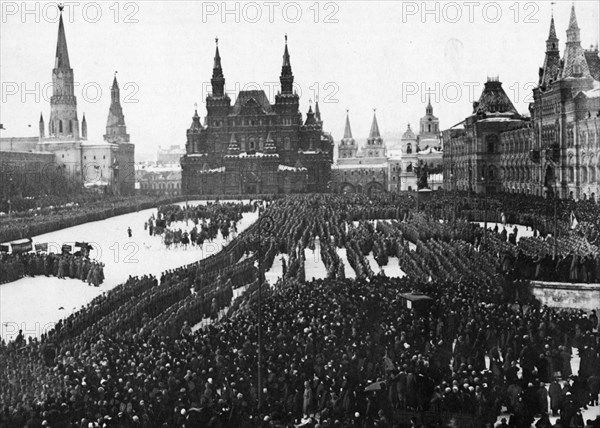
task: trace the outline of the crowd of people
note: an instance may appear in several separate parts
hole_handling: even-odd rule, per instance
[[[70,278],[77,279],[97,287],[103,283],[104,279],[104,264],[90,259],[86,256],[82,255],[49,253],[41,252],[27,252],[29,253],[11,254],[4,253],[0,254],[0,284],[14,281],[27,276],[31,277],[38,276],[53,276],[62,279]]]
[[[0,350],[0,426],[98,427],[390,427],[492,427],[505,410],[507,414],[504,425],[518,428],[543,427],[600,427],[600,420],[584,421],[580,410],[597,403],[600,389],[600,350],[597,313],[544,307],[530,295],[506,293],[515,279],[499,254],[534,250],[534,238],[523,244],[510,242],[491,230],[484,241],[482,228],[465,220],[442,221],[431,211],[416,213],[410,199],[395,195],[360,196],[304,195],[274,200],[260,213],[262,218],[236,237],[219,253],[157,277],[130,278],[57,325],[54,330],[25,344],[4,343]],[[318,239],[328,278],[306,282],[304,275],[304,249],[314,247]],[[373,271],[366,258],[371,252],[380,266],[396,258],[407,277],[398,280]],[[276,284],[266,284],[262,275],[282,253],[288,256],[284,274]],[[423,294],[431,299],[424,312],[408,306],[404,293]],[[351,281],[338,251],[343,248],[357,279]],[[572,372],[573,350],[580,359],[578,372]],[[245,292],[233,302],[234,290],[245,286]],[[213,319],[206,328],[193,328],[206,318]],[[218,312],[228,307],[227,316],[217,320]],[[547,241],[538,237],[540,254]]]

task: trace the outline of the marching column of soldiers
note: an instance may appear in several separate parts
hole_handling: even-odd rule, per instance
[[[68,254],[61,254],[36,252],[38,253],[9,254],[5,254],[0,257],[0,283],[12,282],[26,276],[39,276],[43,275],[48,277],[53,276],[63,279],[69,278],[73,279],[77,279],[97,287],[104,282],[104,263],[94,261],[85,256]]]

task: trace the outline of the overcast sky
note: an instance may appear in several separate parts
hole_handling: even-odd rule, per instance
[[[159,145],[183,144],[197,102],[200,116],[206,116],[205,99],[211,78],[216,36],[218,36],[227,90],[234,103],[238,89],[262,87],[272,101],[278,85],[286,32],[295,82],[301,97],[301,110],[305,115],[310,99],[318,95],[325,129],[333,134],[336,143],[343,135],[346,108],[349,112],[355,138],[367,137],[375,107],[383,139],[402,133],[409,121],[415,129],[427,103],[426,89],[431,86],[434,111],[444,130],[471,114],[473,100],[478,98],[488,76],[498,76],[519,111],[526,112],[544,55],[552,7],[550,2],[390,2],[260,2],[154,2],[68,2],[63,13],[71,65],[74,69],[79,117],[86,113],[89,140],[102,140],[110,102],[110,85],[117,69],[126,123],[137,152],[155,152]],[[2,88],[0,119],[4,126],[3,137],[36,135],[40,111],[48,121],[50,111],[51,77],[56,45],[58,23],[56,3],[28,3],[3,1],[0,29],[0,68]],[[599,43],[599,1],[576,1],[576,8],[583,47]],[[562,54],[566,37],[571,1],[558,1],[553,10]]]

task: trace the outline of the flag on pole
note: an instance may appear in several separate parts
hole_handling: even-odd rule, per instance
[[[573,211],[571,211],[570,218],[571,228],[572,230],[576,229],[576,228],[578,224],[578,220],[577,220],[575,215]]]

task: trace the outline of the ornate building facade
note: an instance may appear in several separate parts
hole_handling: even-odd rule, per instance
[[[386,156],[386,148],[380,134],[377,118],[374,112],[371,128],[365,145],[360,150],[352,135],[349,114],[347,113],[344,135],[338,146],[338,159],[332,167],[333,181],[333,190],[338,193],[362,193],[369,194],[387,191],[388,185],[388,160]]]
[[[29,153],[33,156],[40,153],[51,154],[54,162],[50,165],[46,164],[42,166],[42,170],[37,172],[42,177],[49,178],[53,174],[60,174],[87,187],[94,187],[101,191],[109,191],[116,194],[133,195],[135,180],[134,165],[134,145],[130,143],[120,102],[120,94],[116,76],[111,90],[111,99],[105,135],[102,141],[88,140],[87,122],[84,114],[80,123],[77,111],[77,100],[74,89],[74,73],[70,63],[64,26],[61,9],[59,21],[57,44],[54,65],[52,73],[53,91],[51,99],[50,117],[47,128],[42,114],[39,120],[39,136],[23,139],[16,144],[6,144],[4,140],[1,145],[2,151],[19,152],[25,159]],[[10,173],[18,174],[19,170]]]
[[[338,158],[332,168],[334,180],[334,190],[340,193],[369,193],[384,191],[417,191],[418,172],[421,168],[428,177],[428,187],[432,190],[438,190],[442,188],[441,172],[442,168],[442,149],[439,128],[439,119],[433,115],[433,109],[429,100],[426,110],[426,114],[420,120],[421,133],[417,135],[413,132],[409,124],[399,143],[384,143],[381,137],[375,113],[368,138],[365,145],[359,148],[352,134],[349,117],[347,114],[344,136],[338,146]]]
[[[536,180],[535,194],[546,195],[557,192],[560,198],[591,199],[597,200],[600,193],[600,60],[597,46],[586,50],[582,49],[575,8],[573,4],[569,21],[565,51],[561,60],[553,16],[551,21],[544,62],[539,74],[539,85],[534,90],[534,103],[531,108],[535,146],[531,149],[534,162],[532,173]]]
[[[420,119],[418,136],[412,129],[409,123],[407,129],[403,134],[399,145],[391,146],[389,152],[389,168],[390,182],[389,190],[394,192],[405,191],[416,191],[418,187],[418,173],[423,167],[428,177],[428,185],[431,190],[439,190],[444,186],[441,179],[443,150],[440,135],[439,120],[433,113],[433,109],[430,98],[426,107],[425,115]]]
[[[479,192],[497,192],[507,190],[507,182],[514,177],[519,181],[523,178],[520,173],[522,167],[520,162],[526,161],[531,142],[529,141],[530,131],[530,120],[518,113],[502,87],[502,83],[496,78],[488,78],[479,100],[473,103],[473,113],[459,124],[442,132],[444,144],[444,188]],[[507,142],[520,136],[526,137],[513,144]]]
[[[234,106],[225,91],[225,80],[217,43],[211,82],[213,92],[206,97],[207,116],[203,125],[197,112],[193,115],[191,127],[187,130],[186,154],[181,158],[183,194],[249,194],[311,192],[325,192],[330,188],[331,173],[330,169],[333,157],[333,143],[330,135],[323,132],[323,125],[317,101],[314,113],[311,105],[304,121],[299,110],[299,96],[293,90],[294,77],[291,65],[286,36],[286,41],[280,78],[281,90],[275,97],[275,103],[271,104],[263,90],[240,91]]]
[[[480,100],[474,104],[473,114],[458,125],[443,132],[445,150],[444,159],[444,183],[447,188],[477,191],[499,191],[547,196],[557,193],[560,198],[597,199],[600,191],[600,165],[598,157],[600,153],[600,60],[597,47],[584,50],[581,45],[574,4],[569,21],[565,51],[561,60],[553,16],[551,20],[544,63],[540,69],[538,86],[533,90],[534,102],[529,106],[530,118],[519,115],[496,79],[489,80],[486,84]]]

